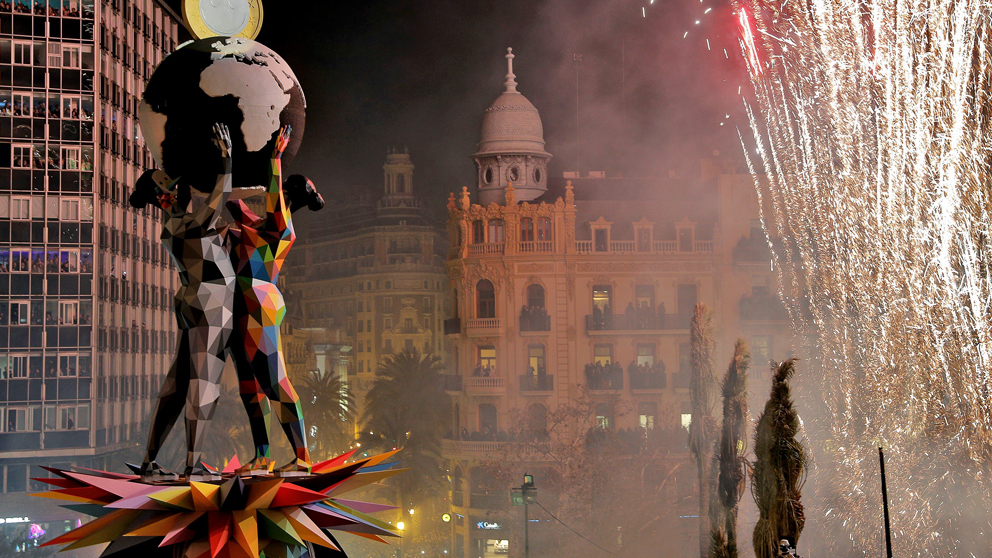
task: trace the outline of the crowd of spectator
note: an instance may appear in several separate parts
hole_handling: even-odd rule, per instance
[[[520,316],[520,331],[550,331],[550,317],[546,310],[543,306],[537,306],[523,305]]]
[[[667,313],[664,302],[659,303],[656,307],[642,300],[639,306],[630,301],[622,314],[614,315],[611,305],[593,306],[593,313],[587,326],[593,330],[641,330],[670,329],[676,326],[677,315]]]
[[[485,366],[480,363],[473,370],[472,377],[490,377],[496,375],[496,371],[494,366],[486,365]]]
[[[666,389],[667,385],[667,381],[666,366],[663,360],[659,359],[652,364],[637,364],[634,360],[630,363],[627,370],[630,381],[630,385],[631,389]]]
[[[33,6],[26,0],[16,0],[12,2],[5,0],[0,0],[0,12],[10,13],[29,14],[43,16],[47,15],[53,17],[74,17],[78,18],[82,16],[89,17],[93,16],[92,8],[85,6],[80,10],[78,2],[66,2],[60,6],[58,1],[49,3],[44,0],[35,0]]]
[[[597,390],[618,390],[623,389],[623,368],[618,362],[609,362],[605,364],[599,361],[586,365],[585,372],[587,383],[590,389]]]

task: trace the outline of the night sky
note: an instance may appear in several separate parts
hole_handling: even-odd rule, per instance
[[[382,184],[382,165],[388,146],[409,147],[415,166],[415,185],[419,194],[434,198],[441,209],[448,192],[474,184],[474,165],[469,158],[476,148],[483,111],[502,92],[506,47],[513,47],[519,90],[540,110],[553,174],[573,169],[623,171],[628,175],[662,175],[696,166],[695,161],[718,150],[737,156],[741,150],[736,127],[744,124],[738,86],[748,89],[736,36],[735,18],[725,0],[590,0],[418,0],[277,2],[268,0],[259,41],[278,51],[293,67],[308,97],[306,138],[291,171],[309,175],[327,197],[366,188],[378,193]],[[576,53],[583,54],[579,74],[579,134],[576,130]]]

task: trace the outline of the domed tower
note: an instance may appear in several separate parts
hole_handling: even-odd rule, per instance
[[[547,165],[552,155],[545,151],[542,122],[538,110],[518,91],[514,73],[512,48],[507,48],[508,72],[505,83],[506,89],[485,112],[478,149],[473,158],[477,165],[478,179],[479,204],[504,203],[504,191],[509,182],[513,183],[518,201],[530,201],[542,195],[547,189]]]
[[[387,158],[384,166],[385,196],[396,200],[413,198],[413,174],[414,166],[411,161],[408,150],[404,150],[402,153],[395,149],[390,149],[387,153]]]

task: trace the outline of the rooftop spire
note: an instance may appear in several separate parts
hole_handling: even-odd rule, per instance
[[[515,57],[512,53],[512,48],[507,48],[507,53],[506,58],[508,62],[508,71],[505,84],[507,92],[516,92],[517,83],[515,80],[515,76],[513,72],[513,60]]]

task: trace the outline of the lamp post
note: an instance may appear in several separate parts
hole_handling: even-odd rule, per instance
[[[524,558],[529,558],[529,515],[528,504],[533,503],[536,499],[536,494],[537,490],[534,484],[533,475],[525,474],[523,478],[523,484],[518,488],[514,488],[512,492],[512,501],[515,506],[523,505],[524,509],[524,534],[525,538],[524,551]]]

